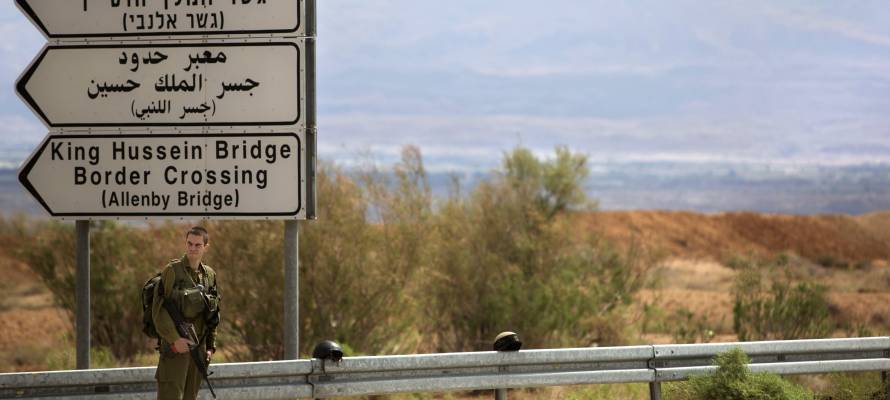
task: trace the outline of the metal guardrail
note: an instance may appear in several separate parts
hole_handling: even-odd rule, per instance
[[[660,382],[683,380],[694,374],[714,373],[713,356],[739,346],[751,359],[750,370],[784,375],[841,372],[890,371],[890,336],[852,339],[827,339],[703,344],[657,345],[539,350],[512,352],[477,352],[342,358],[340,362],[315,359],[305,360],[219,364],[211,366],[213,384],[220,399],[270,399],[323,398],[409,392],[427,392],[496,389],[587,384],[649,383],[652,399],[660,399]],[[0,374],[0,398],[49,397],[56,399],[155,399],[154,367]],[[210,393],[203,389],[198,398],[210,399]],[[506,398],[505,391],[499,389],[498,398]]]

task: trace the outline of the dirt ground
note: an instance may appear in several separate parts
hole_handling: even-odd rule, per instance
[[[53,303],[52,295],[27,266],[12,260],[4,255],[0,255],[0,276],[4,277],[0,283],[0,336],[0,372],[42,370],[47,351],[65,346],[66,337],[73,331],[73,327],[64,311]]]
[[[825,215],[807,216],[764,214],[741,212],[706,214],[681,211],[604,211],[590,214],[579,224],[579,228],[601,232],[609,239],[620,245],[633,243],[662,252],[671,257],[720,261],[737,254],[769,255],[787,252],[815,261],[832,261],[836,264],[885,263],[890,257],[890,212],[871,213],[859,216],[837,215]]]

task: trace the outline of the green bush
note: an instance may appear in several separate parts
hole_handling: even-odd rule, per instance
[[[592,202],[586,196],[581,185],[587,173],[586,158],[558,148],[554,159],[542,161],[536,158],[526,149],[519,148],[506,155],[503,168],[491,179],[480,184],[467,196],[453,195],[440,206],[434,227],[435,236],[431,262],[423,271],[428,330],[436,333],[439,351],[489,350],[494,337],[503,330],[518,331],[528,347],[588,344],[595,343],[612,344],[625,342],[623,312],[632,300],[632,294],[643,285],[643,268],[635,254],[620,254],[587,231],[580,231],[571,219],[575,213],[592,211]]]
[[[281,221],[254,221],[238,221],[208,222],[204,224],[210,234],[211,246],[206,257],[207,263],[213,267],[218,276],[218,287],[221,298],[220,308],[219,347],[231,353],[234,359],[240,361],[280,360],[283,356],[283,314],[284,310],[283,233],[284,227]],[[226,345],[231,341],[241,344],[233,348]]]
[[[883,391],[880,372],[868,372],[866,373],[840,373],[827,375],[828,381],[828,388],[822,391],[819,398],[823,399],[838,400],[863,400],[884,399],[882,395]]]
[[[733,309],[733,326],[741,341],[778,339],[783,340],[826,337],[832,328],[825,286],[804,281],[794,282],[787,267],[787,258],[781,258],[771,263],[751,262],[742,268],[735,282],[733,289],[734,304]]]
[[[419,151],[406,147],[402,163],[396,167],[396,183],[387,181],[381,174],[367,173],[355,178],[329,163],[320,163],[316,181],[319,200],[318,220],[300,223],[300,333],[301,353],[308,356],[317,342],[328,339],[335,340],[361,354],[389,353],[415,349],[399,347],[419,341],[416,333],[413,302],[408,286],[421,259],[426,240],[430,199]],[[224,261],[219,271],[224,301],[222,327],[238,345],[231,349],[234,360],[278,359],[283,356],[283,223],[263,221],[214,222],[209,227],[220,244],[211,250],[213,257]]]
[[[812,399],[812,393],[806,389],[783,379],[779,375],[764,373],[751,373],[747,366],[749,359],[745,353],[738,347],[725,353],[718,354],[715,359],[717,369],[714,375],[700,375],[691,377],[688,381],[667,385],[665,389],[665,398],[672,400],[807,400]]]
[[[168,260],[178,254],[170,247],[176,243],[159,236],[165,236],[164,230],[138,229],[108,221],[92,221],[91,225],[90,252],[91,320],[91,345],[108,349],[113,356],[120,360],[126,360],[154,345],[141,331],[142,309],[140,295],[143,283],[161,269]],[[55,300],[68,314],[73,326],[75,315],[75,290],[76,284],[75,237],[73,225],[58,222],[34,223],[30,229],[22,231],[16,256],[31,267],[51,291]]]
[[[316,342],[326,339],[333,339],[349,344],[358,354],[394,353],[413,350],[416,335],[413,293],[409,287],[423,259],[430,208],[430,195],[419,151],[410,147],[403,152],[403,162],[396,167],[394,184],[372,171],[353,179],[338,168],[326,164],[319,175],[318,188],[320,203],[318,221],[308,223],[301,238],[301,326],[310,342],[306,342],[307,353]]]
[[[674,343],[708,343],[715,337],[714,325],[704,316],[700,316],[685,308],[682,308],[675,311],[673,316],[670,331],[672,335]]]

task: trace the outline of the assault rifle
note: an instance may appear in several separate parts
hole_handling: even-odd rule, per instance
[[[189,352],[191,356],[208,387],[214,399],[217,398],[212,385],[209,379],[208,365],[210,361],[206,358],[206,354],[200,354],[201,343],[203,339],[199,340],[195,330],[193,324],[186,322],[184,317],[178,307],[166,298],[163,294],[163,281],[159,288],[163,305],[172,319],[180,337],[190,340],[193,344],[189,346]]]

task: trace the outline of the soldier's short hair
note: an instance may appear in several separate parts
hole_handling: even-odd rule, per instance
[[[204,228],[199,226],[195,226],[190,228],[186,235],[187,238],[189,235],[196,236],[201,236],[205,245],[209,242],[209,235],[208,231]]]

